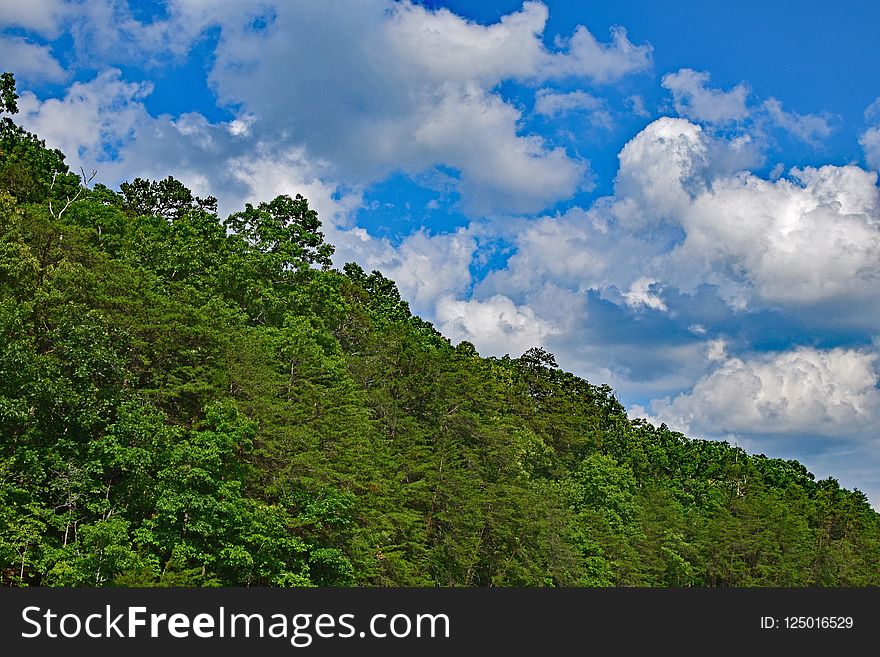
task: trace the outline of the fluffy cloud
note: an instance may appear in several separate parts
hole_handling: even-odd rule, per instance
[[[706,269],[712,269],[714,261],[704,262],[702,254],[690,258],[676,249],[689,240],[691,227],[685,221],[698,199],[713,193],[716,180],[737,179],[735,172],[755,159],[744,140],[720,141],[706,135],[700,127],[683,119],[662,118],[649,125],[626,145],[619,155],[620,165],[613,196],[597,200],[589,210],[574,208],[562,214],[495,229],[505,231],[516,249],[504,269],[491,272],[478,285],[479,294],[503,294],[516,299],[534,296],[537,310],[545,287],[551,284],[581,296],[593,290],[606,299],[635,309],[663,312],[668,309],[661,292],[669,283],[690,289],[706,279]],[[554,322],[561,322],[547,309]]]
[[[636,293],[630,298],[635,306],[638,293],[636,281],[646,269],[646,264],[665,250],[662,243],[648,242],[609,223],[606,208],[587,211],[576,208],[558,216],[545,217],[520,225],[511,226],[508,236],[515,248],[505,268],[491,271],[476,285],[475,292],[483,296],[500,293],[515,299],[528,299],[531,306],[543,317],[571,331],[571,339],[576,340],[585,328],[574,321],[579,312],[585,312],[580,302],[592,290],[617,302],[624,302],[623,292]],[[646,293],[652,289],[648,283]]]
[[[679,115],[708,126],[718,127],[741,126],[747,122],[753,122],[752,131],[760,135],[767,126],[782,129],[807,144],[815,146],[833,133],[832,115],[801,114],[784,110],[780,101],[771,97],[756,106],[748,106],[749,88],[742,82],[728,91],[708,87],[710,76],[707,72],[699,72],[685,67],[674,73],[666,74],[662,79],[661,85],[671,92],[675,109]]]
[[[611,30],[612,44],[602,44],[583,26],[578,26],[570,39],[557,39],[557,46],[569,48],[567,53],[553,53],[542,67],[545,77],[587,77],[601,83],[611,82],[628,74],[640,72],[650,69],[652,65],[652,47],[648,45],[634,45],[628,40],[626,30],[618,25]]]
[[[613,123],[605,101],[580,90],[566,93],[557,92],[546,88],[537,90],[534,108],[535,113],[550,118],[554,118],[574,112],[582,112],[588,114],[592,122],[603,127],[610,128]]]
[[[548,337],[556,332],[555,327],[538,317],[529,306],[516,304],[506,296],[494,295],[485,300],[457,300],[450,296],[443,297],[438,302],[436,312],[439,329],[454,342],[466,340],[474,343],[482,353],[501,355],[507,353],[517,356],[534,346],[545,344]]]
[[[785,307],[794,310],[825,303],[848,307],[847,314],[835,317],[838,324],[862,325],[864,313],[874,312],[880,299],[875,282],[880,278],[880,191],[877,187],[877,174],[852,166],[793,169],[788,177],[770,181],[744,170],[756,155],[742,139],[719,140],[685,119],[662,118],[647,126],[622,149],[614,196],[597,200],[589,210],[574,208],[563,214],[513,225],[507,236],[516,249],[504,269],[491,272],[477,286],[481,295],[500,294],[519,300],[550,283],[581,294],[593,289],[606,299],[643,311],[667,312],[667,292],[694,294],[708,283],[733,310]],[[698,316],[690,323],[705,324]]]
[[[130,141],[137,124],[149,117],[140,102],[152,89],[150,83],[129,83],[122,80],[118,70],[106,70],[90,82],[75,82],[68,89],[63,99],[51,98],[42,102],[31,92],[23,92],[19,101],[20,119],[24,126],[40,135],[50,145],[61,149],[73,163],[93,166],[112,159],[113,153]]]
[[[385,263],[372,261],[368,265],[380,267],[382,271],[396,281],[415,312],[426,315],[434,314],[438,298],[450,295],[458,295],[465,292],[471,281],[469,266],[476,249],[476,240],[463,228],[455,232],[431,236],[422,230],[409,236]]]
[[[160,67],[187,54],[208,28],[222,18],[229,20],[250,20],[268,10],[266,3],[260,2],[241,3],[228,0],[207,3],[200,0],[169,0],[151,8],[125,0],[90,0],[86,2],[70,0],[63,6],[62,25],[72,38],[74,51],[79,65],[90,69],[125,64],[135,64],[147,67]],[[152,10],[154,14],[146,19],[140,17]],[[139,9],[138,15],[132,10],[133,6]]]
[[[535,77],[540,63],[546,62],[548,57],[540,38],[548,17],[547,7],[537,2],[525,2],[521,11],[503,16],[498,23],[485,26],[470,22],[445,9],[432,12],[421,6],[405,2],[395,6],[386,4],[390,18],[379,23],[382,36],[379,55],[389,54],[394,59],[407,61],[401,72],[410,76],[425,76],[432,80],[459,83],[480,81],[483,86],[490,87],[507,78]]]
[[[780,101],[774,98],[770,98],[761,105],[774,124],[790,133],[805,143],[815,146],[822,140],[830,136],[833,130],[829,117],[812,114],[804,115],[783,110]]]
[[[746,103],[749,92],[748,87],[741,83],[726,92],[706,86],[710,78],[709,73],[683,68],[677,72],[664,75],[660,84],[672,93],[675,108],[679,115],[701,122],[712,124],[729,124],[746,119],[749,114]]]
[[[616,197],[609,212],[625,231],[639,231],[655,244],[680,231],[673,249],[654,260],[649,267],[654,277],[690,290],[700,283],[711,282],[728,289],[733,300],[799,305],[843,297],[852,298],[874,296],[880,265],[876,257],[880,243],[880,203],[876,175],[854,166],[793,169],[789,178],[771,182],[746,172],[730,171],[738,157],[718,156],[724,145],[705,134],[699,127],[684,120],[660,119],[647,127],[621,151]],[[740,148],[733,142],[727,142],[733,150]]]
[[[4,70],[14,71],[20,78],[35,80],[45,80],[53,82],[63,81],[67,77],[65,72],[47,47],[31,43],[20,37],[13,37],[0,35],[0,50],[3,54],[3,64]]]
[[[614,195],[597,200],[589,209],[573,208],[559,215],[493,225],[490,233],[504,235],[514,250],[505,267],[492,271],[474,285],[474,299],[486,300],[497,295],[532,309],[536,318],[555,327],[543,343],[587,378],[612,382],[616,389],[648,399],[671,389],[690,389],[696,381],[731,360],[717,339],[732,332],[731,352],[742,353],[759,334],[763,340],[791,339],[791,335],[834,325],[836,331],[872,331],[880,314],[880,295],[875,284],[880,275],[880,201],[875,174],[854,166],[793,169],[787,178],[769,181],[746,171],[759,158],[743,138],[721,139],[685,119],[662,118],[648,125],[622,149]]]
[[[535,134],[521,134],[521,112],[494,91],[502,80],[538,82],[567,76],[606,82],[650,67],[650,47],[633,45],[621,30],[613,31],[611,44],[600,43],[583,27],[551,52],[541,41],[548,11],[543,4],[531,2],[493,24],[481,25],[464,19],[447,10],[430,11],[418,4],[374,0],[336,11],[311,3],[301,2],[277,6],[262,29],[254,29],[252,16],[220,17],[221,34],[210,79],[222,102],[239,106],[258,119],[254,128],[306,147],[312,156],[334,163],[338,178],[368,184],[397,169],[413,175],[440,165],[457,171],[463,208],[471,214],[530,213],[569,197],[586,183],[588,170],[586,163],[546,144]]]
[[[857,436],[874,427],[880,418],[880,391],[878,387],[877,353],[839,348],[825,351],[802,347],[785,352],[748,359],[727,358],[713,371],[699,380],[688,393],[651,402],[649,411],[640,407],[633,408],[632,415],[647,415],[656,423],[664,422],[672,428],[694,434],[716,436],[727,434],[789,434],[820,435],[839,438]]]
[[[578,26],[570,37],[556,39],[557,52],[549,52],[540,40],[549,15],[546,6],[539,2],[528,1],[523,3],[522,10],[502,17],[498,23],[486,26],[467,21],[445,9],[432,12],[409,2],[400,3],[391,11],[392,19],[384,24],[388,34],[387,42],[397,55],[408,59],[425,74],[436,79],[466,81],[478,79],[491,86],[506,78],[541,80],[574,77],[605,83],[617,80],[627,75],[648,70],[652,64],[652,48],[648,45],[636,45],[629,41],[625,29],[617,26],[611,30],[612,43],[601,43],[583,26]]]
[[[863,149],[866,163],[875,170],[880,170],[880,128],[876,124],[880,118],[880,97],[879,97],[865,109],[864,116],[866,120],[875,124],[867,129],[860,135],[859,142]]]
[[[399,148],[420,163],[412,166],[409,172],[414,173],[432,166],[432,161],[452,166],[460,171],[461,178],[458,187],[465,210],[472,214],[515,213],[535,212],[569,196],[584,185],[588,168],[585,162],[570,159],[562,148],[547,148],[541,138],[536,136],[517,136],[515,127],[520,119],[520,112],[494,95],[488,95],[475,88],[467,88],[460,93],[450,92],[424,112],[410,134],[398,133],[390,136],[395,142],[385,144],[386,148]]]
[[[644,306],[652,309],[664,311],[668,310],[667,306],[654,290],[658,281],[645,277],[641,277],[632,284],[629,291],[623,295],[626,302],[629,306],[634,307]]]
[[[713,274],[747,286],[753,296],[766,302],[788,304],[808,304],[841,297],[856,298],[875,295],[880,263],[876,256],[880,247],[880,199],[876,185],[877,175],[853,166],[792,170],[792,178],[770,182],[748,174],[713,180],[712,189],[696,196],[680,220],[687,239],[671,257],[672,262],[703,263],[705,280]]]
[[[667,222],[679,223],[681,217],[696,196],[710,189],[714,180],[754,167],[762,162],[763,157],[760,149],[747,134],[723,140],[715,138],[701,127],[684,119],[662,117],[648,125],[624,146],[619,155],[619,168],[611,208],[617,221],[632,230]]]
[[[63,0],[31,0],[27,2],[6,2],[0,3],[0,27],[17,27],[35,31],[50,37],[55,36],[59,29],[61,20],[67,11]]]
[[[682,119],[672,119],[664,117],[650,124],[626,144],[619,155],[619,168],[614,194],[623,204],[618,205],[616,214],[619,220],[631,229],[662,220],[676,220],[687,207],[696,193],[705,188],[710,164],[710,140],[705,136],[701,127]]]
[[[866,163],[876,171],[880,169],[880,128],[876,127],[871,127],[860,135],[859,142],[863,149]]]

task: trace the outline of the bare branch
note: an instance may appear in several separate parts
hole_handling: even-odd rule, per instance
[[[80,197],[83,191],[88,189],[88,185],[93,181],[97,174],[97,170],[92,170],[91,175],[86,176],[84,169],[80,168],[80,184],[74,197],[67,196],[64,207],[56,214],[52,205],[51,192],[53,191],[59,171],[54,171],[52,175],[52,179],[49,190],[50,196],[48,203],[50,213],[54,219],[58,220],[70,206],[73,203]]]

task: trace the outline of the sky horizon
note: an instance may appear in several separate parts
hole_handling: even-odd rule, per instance
[[[551,351],[562,368],[615,389],[631,417],[645,417],[694,437],[725,440],[755,453],[801,461],[820,478],[831,476],[880,505],[880,190],[880,56],[875,46],[880,10],[874,3],[736,3],[545,2],[233,1],[171,0],[160,2],[37,0],[0,5],[0,69],[15,72],[20,100],[16,121],[65,153],[73,170],[97,170],[96,181],[115,189],[126,179],[176,177],[201,196],[216,196],[222,216],[281,194],[303,194],[318,211],[337,267],[351,260],[394,279],[413,309],[453,341],[472,341],[482,355],[519,355],[534,345]]]

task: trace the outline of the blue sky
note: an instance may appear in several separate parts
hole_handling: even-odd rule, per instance
[[[282,193],[306,195],[322,216],[328,239],[337,246],[337,265],[353,260],[395,278],[414,308],[453,340],[471,340],[483,355],[519,354],[532,345],[548,347],[563,367],[598,383],[611,383],[630,412],[699,437],[723,439],[767,455],[799,459],[820,477],[833,476],[880,503],[880,340],[880,191],[880,63],[876,46],[880,9],[876,3],[777,2],[398,2],[386,0],[351,2],[169,0],[164,2],[34,0],[0,5],[0,68],[15,71],[21,93],[19,121],[110,187],[137,176],[158,178],[173,174],[201,194],[218,196],[222,214]]]

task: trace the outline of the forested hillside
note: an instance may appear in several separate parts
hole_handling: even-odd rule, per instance
[[[834,479],[818,481],[799,463],[750,455],[725,443],[691,440],[666,428],[630,420],[610,389],[567,373],[538,346],[517,358],[483,358],[468,342],[454,345],[409,310],[393,281],[352,264],[335,270],[316,215],[305,198],[281,196],[221,219],[214,198],[199,199],[175,179],[130,181],[115,191],[70,172],[62,155],[16,125],[14,81],[7,73],[2,80],[0,157],[0,580],[5,585],[122,586],[422,586],[811,586],[880,585],[880,518],[860,492],[842,489]]]

